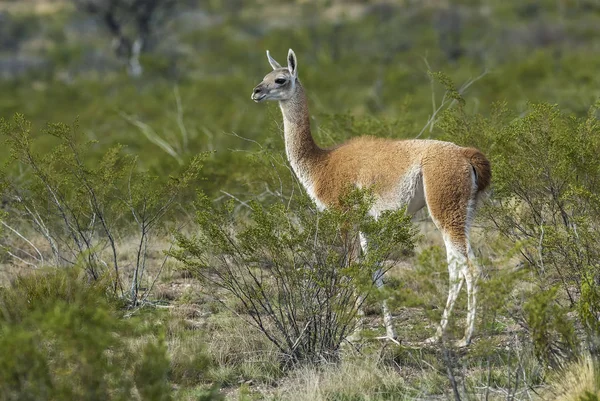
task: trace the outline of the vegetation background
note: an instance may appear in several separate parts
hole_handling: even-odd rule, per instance
[[[206,400],[210,399],[341,400],[599,400],[600,394],[598,358],[600,305],[600,130],[598,109],[600,92],[600,3],[594,0],[261,1],[221,0],[5,0],[0,1],[0,203],[0,400]],[[279,110],[275,104],[257,105],[250,100],[251,90],[269,70],[265,50],[281,61],[291,46],[298,56],[300,75],[309,97],[314,138],[324,147],[364,134],[394,138],[438,138],[480,148],[492,160],[493,186],[478,216],[473,239],[483,271],[475,342],[468,349],[453,348],[451,340],[460,335],[467,297],[460,297],[448,341],[432,347],[421,343],[434,332],[444,306],[448,286],[443,243],[425,211],[409,222],[400,212],[373,223],[365,214],[369,194],[350,194],[347,213],[318,213],[292,175],[285,157]],[[349,220],[378,236],[378,252],[353,264],[346,258],[354,251],[339,230]],[[383,331],[378,301],[388,297],[401,346],[376,340]],[[344,341],[357,320],[356,293],[365,295],[362,339],[351,345]],[[386,292],[373,292],[368,273],[384,265],[388,271]]]

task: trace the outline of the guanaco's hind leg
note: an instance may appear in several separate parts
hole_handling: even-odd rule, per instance
[[[441,321],[434,336],[426,340],[427,343],[433,343],[439,341],[440,339],[445,333],[449,318],[459,294],[465,280],[464,269],[466,262],[466,258],[457,248],[452,242],[452,240],[444,237],[447,254],[447,259],[449,275],[449,292],[446,305],[442,315]]]
[[[458,342],[458,346],[464,346],[469,345],[474,331],[477,298],[478,282],[481,272],[470,246],[469,246],[467,266],[465,270],[465,276],[468,294],[468,310],[465,334],[464,338]]]
[[[467,325],[464,339],[458,342],[459,346],[469,345],[474,330],[478,271],[475,266],[473,254],[470,248],[469,239],[470,226],[473,219],[476,195],[476,184],[474,175],[470,166],[466,163],[462,166],[455,168],[442,168],[443,164],[433,163],[423,167],[425,196],[430,214],[434,222],[443,235],[446,249],[449,274],[449,294],[440,324],[434,337],[430,338],[426,342],[437,342],[444,334],[451,314],[462,285],[466,281],[468,296],[468,306]]]

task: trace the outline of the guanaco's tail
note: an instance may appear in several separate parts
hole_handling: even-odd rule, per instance
[[[474,171],[476,176],[477,188],[477,192],[481,192],[485,190],[489,185],[491,180],[491,168],[489,160],[477,149],[473,148],[465,148],[465,156],[471,165]]]

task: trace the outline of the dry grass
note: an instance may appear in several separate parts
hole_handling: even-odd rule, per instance
[[[227,385],[231,385],[247,381],[252,381],[264,383],[273,383],[280,375],[281,356],[263,334],[237,317],[222,313],[211,317],[208,321],[204,331],[208,334],[206,340],[206,352],[214,367],[211,371],[211,380]]]
[[[579,360],[569,365],[551,377],[550,381],[551,385],[549,389],[543,393],[541,399],[545,400],[566,401],[591,401],[600,399],[600,373],[598,367],[598,363],[589,354]]]
[[[375,357],[353,357],[337,365],[331,365],[315,367],[305,367],[297,370],[285,381],[277,391],[274,398],[278,400],[303,401],[349,400],[382,400],[389,399],[400,400],[405,392],[405,382],[398,372],[390,367],[381,365]]]

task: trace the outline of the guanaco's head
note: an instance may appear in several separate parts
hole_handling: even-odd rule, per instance
[[[267,100],[271,100],[282,101],[290,99],[293,95],[296,89],[297,71],[297,62],[295,53],[289,48],[287,59],[288,64],[287,67],[283,67],[275,60],[271,57],[269,51],[266,52],[268,60],[273,70],[265,76],[262,82],[254,88],[251,97],[255,102],[259,102]]]

